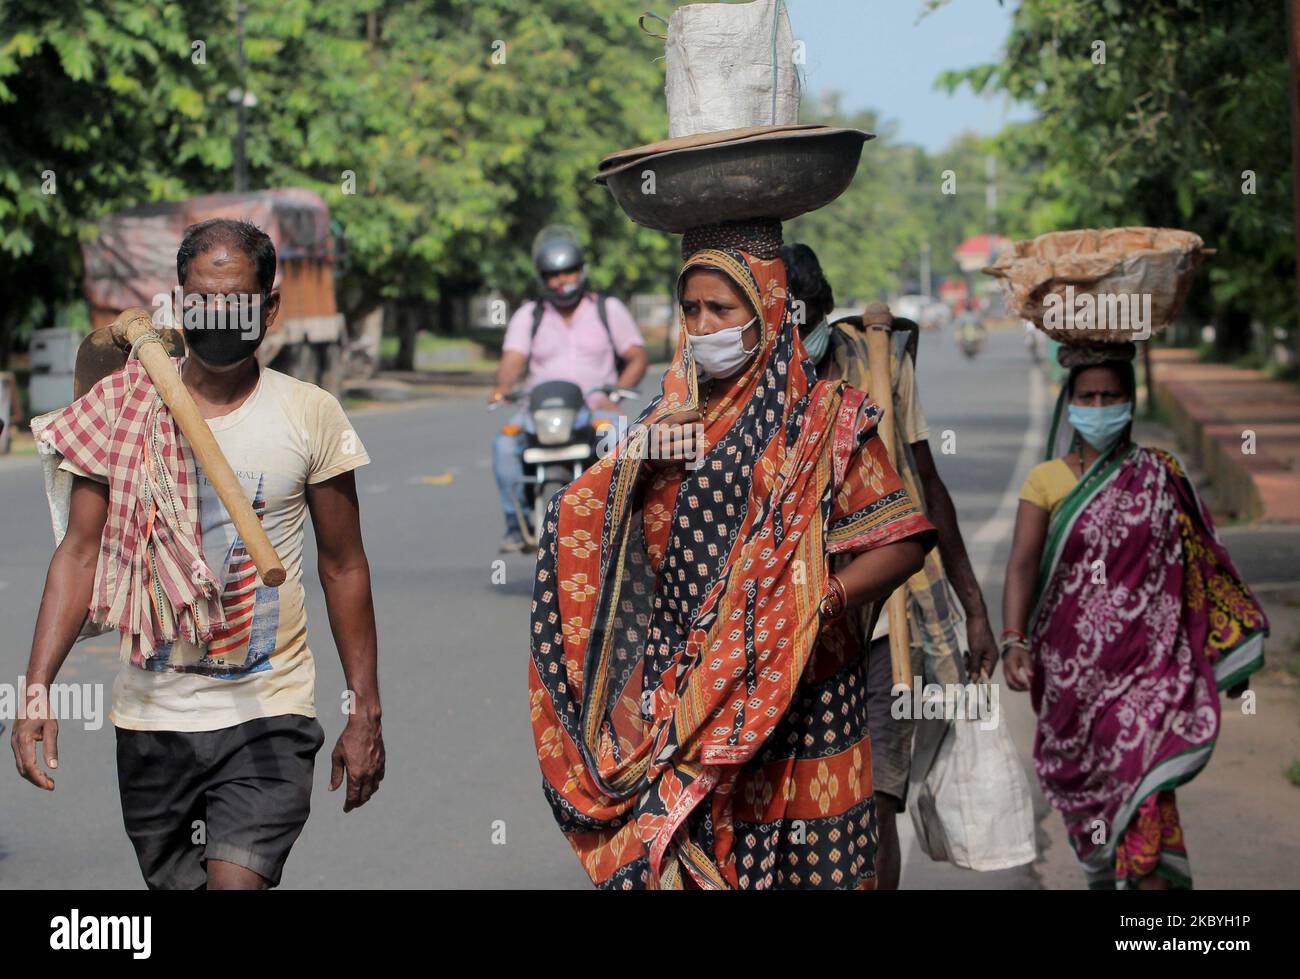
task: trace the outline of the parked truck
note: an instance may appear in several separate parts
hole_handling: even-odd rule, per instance
[[[246,219],[264,230],[274,242],[278,258],[275,284],[281,294],[281,311],[258,351],[259,362],[337,393],[341,387],[347,331],[336,304],[333,276],[335,249],[328,206],[317,193],[303,188],[282,188],[255,192],[211,194],[177,202],[161,202],[139,206],[101,219],[96,238],[83,243],[84,287],[93,328],[108,325],[123,309],[134,306],[154,308],[156,296],[172,294],[176,286],[176,253],[186,227],[217,217]]]

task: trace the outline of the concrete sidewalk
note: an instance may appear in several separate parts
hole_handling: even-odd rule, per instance
[[[1189,464],[1202,472],[1213,485],[1219,509],[1233,519],[1278,524],[1300,524],[1300,385],[1271,378],[1263,372],[1198,361],[1196,351],[1183,349],[1160,349],[1151,351],[1157,402],[1177,436]]]

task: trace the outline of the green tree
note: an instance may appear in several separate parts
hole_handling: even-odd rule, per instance
[[[836,96],[830,96],[820,111],[804,112],[805,120],[875,132],[876,138],[866,143],[855,179],[846,192],[828,207],[791,221],[785,230],[785,240],[811,244],[837,293],[837,301],[866,302],[917,288],[921,278],[922,248],[929,244],[933,282],[937,285],[944,277],[962,275],[952,254],[965,238],[989,229],[990,219],[985,206],[985,159],[992,150],[992,140],[962,133],[940,152],[934,155],[915,145],[897,142],[895,125],[872,112],[844,113]],[[1008,219],[1001,209],[991,222],[999,231]]]
[[[1268,0],[1205,3],[1200,0],[1152,0],[1139,4],[1108,0],[1024,0],[1017,9],[1002,61],[943,76],[950,88],[967,82],[977,91],[998,90],[1036,107],[1039,118],[1007,129],[998,143],[1004,159],[1031,172],[1032,180],[1015,195],[1010,213],[1020,218],[1008,232],[1020,237],[1072,227],[1146,224],[1192,229],[1218,250],[1189,301],[1191,309],[1214,317],[1221,355],[1244,352],[1250,342],[1249,321],[1256,319],[1269,328],[1294,329],[1294,251],[1288,129],[1286,22],[1284,5]]]
[[[662,287],[672,265],[672,239],[632,225],[591,177],[601,157],[616,150],[663,137],[667,126],[655,43],[641,34],[625,3],[614,0],[561,0],[543,5],[523,5],[505,0],[440,0],[420,4],[290,2],[256,5],[248,20],[249,85],[261,101],[250,131],[249,158],[257,182],[313,185],[325,196],[342,228],[350,260],[349,283],[360,307],[398,297],[434,300],[491,286],[516,297],[531,289],[530,246],[534,233],[548,223],[574,224],[591,248],[594,281],[603,288]]]
[[[438,300],[492,286],[517,297],[530,288],[529,249],[534,231],[551,222],[573,223],[591,246],[594,282],[623,292],[664,285],[674,261],[673,239],[632,225],[591,177],[603,155],[666,134],[659,46],[637,30],[634,13],[623,0],[555,0],[545,5],[492,0],[245,0],[246,69],[238,65],[233,3],[210,5],[104,0],[92,9],[71,0],[14,0],[0,8],[0,351],[7,350],[10,331],[77,297],[80,283],[79,236],[93,234],[97,218],[136,204],[231,188],[235,118],[227,92],[245,87],[258,98],[248,114],[247,154],[253,188],[302,184],[319,190],[333,208],[349,258],[343,286],[355,313],[386,299]],[[58,193],[42,193],[42,173],[53,172]]]
[[[102,0],[93,7],[71,0],[11,0],[0,7],[0,365],[6,364],[15,331],[48,321],[53,311],[76,296],[80,286],[79,237],[93,233],[93,222],[104,214],[145,200],[182,196],[212,186],[212,169],[230,165],[230,140],[210,127],[208,119],[222,110],[227,82],[218,64],[197,62],[194,41],[210,37],[222,21],[201,5]]]
[[[784,230],[785,240],[803,242],[813,247],[839,303],[872,301],[899,290],[907,273],[917,267],[921,245],[925,238],[924,213],[915,206],[919,191],[916,149],[893,143],[895,127],[882,121],[875,112],[843,113],[838,98],[831,95],[822,113],[804,113],[806,121],[866,130],[877,135],[864,145],[856,177],[844,194],[830,205],[789,222]]]

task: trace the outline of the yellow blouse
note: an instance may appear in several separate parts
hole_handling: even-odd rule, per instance
[[[1020,492],[1020,498],[1054,515],[1056,509],[1078,482],[1078,478],[1069,465],[1062,459],[1054,459],[1035,466],[1028,474]]]

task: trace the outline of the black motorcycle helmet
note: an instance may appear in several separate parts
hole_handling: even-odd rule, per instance
[[[549,226],[541,231],[535,239],[532,252],[533,261],[544,298],[560,309],[571,309],[580,302],[587,289],[584,252],[573,230],[562,226]],[[546,281],[548,276],[581,269],[583,273],[577,282],[557,290],[549,287]]]

